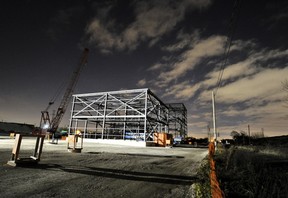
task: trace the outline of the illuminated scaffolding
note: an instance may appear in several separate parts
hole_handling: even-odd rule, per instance
[[[173,134],[174,137],[186,137],[187,135],[187,110],[184,104],[182,103],[169,103],[171,104],[166,104],[169,110],[169,133]]]
[[[69,134],[74,134],[81,131],[83,134],[84,138],[103,139],[118,139],[127,140],[148,141],[153,140],[153,133],[158,132],[162,132],[169,133],[169,108],[149,90],[147,89],[124,90],[107,92],[95,93],[79,94],[73,95],[73,100],[70,120],[69,129]]]

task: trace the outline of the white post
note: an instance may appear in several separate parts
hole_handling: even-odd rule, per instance
[[[108,93],[106,93],[105,98],[104,110],[103,115],[102,130],[101,140],[102,139],[104,139],[105,126],[106,118],[107,102],[108,98]]]
[[[147,113],[148,103],[147,105],[148,101],[148,90],[146,90],[145,95],[145,111],[144,126],[144,140],[146,143],[147,138],[146,140],[147,128]]]

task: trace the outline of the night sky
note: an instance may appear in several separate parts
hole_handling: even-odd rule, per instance
[[[188,111],[188,128],[190,136],[201,137],[207,136],[207,124],[212,128],[212,116],[211,93],[217,86],[217,81],[222,63],[227,37],[231,31],[231,17],[233,10],[234,1],[190,0],[169,1],[157,0],[138,1],[118,0],[97,1],[87,0],[77,1],[33,0],[1,1],[0,12],[1,23],[0,40],[1,45],[0,72],[0,121],[26,123],[39,125],[41,113],[61,85],[68,81],[85,47],[90,49],[87,65],[81,74],[75,93],[114,91],[124,89],[149,88],[164,102],[184,102]],[[252,133],[260,132],[263,128],[266,136],[287,135],[288,129],[288,110],[283,100],[288,93],[282,90],[282,82],[288,79],[288,2],[283,0],[242,1],[235,25],[231,48],[220,86],[216,95],[217,123],[220,138],[229,137],[231,130],[246,131],[249,123]],[[68,125],[70,106],[67,111],[60,126]],[[50,110],[59,108],[56,103]]]

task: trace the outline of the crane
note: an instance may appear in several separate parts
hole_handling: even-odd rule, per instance
[[[80,75],[81,71],[85,65],[86,65],[89,51],[89,49],[85,48],[83,52],[79,62],[77,66],[70,79],[70,81],[64,94],[57,110],[55,116],[53,116],[52,120],[50,120],[49,111],[48,111],[51,105],[54,104],[54,101],[50,101],[47,107],[44,111],[41,111],[41,114],[40,127],[46,132],[52,133],[52,143],[54,143],[54,140],[55,134],[62,119],[65,113],[70,100],[71,100],[72,96],[73,93]]]

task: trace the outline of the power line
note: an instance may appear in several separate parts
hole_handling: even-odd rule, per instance
[[[216,118],[215,101],[215,97],[219,88],[220,87],[224,71],[230,52],[230,50],[234,33],[235,33],[236,25],[238,18],[240,10],[240,8],[241,0],[235,0],[228,28],[229,31],[227,35],[227,38],[225,46],[225,50],[223,56],[222,63],[220,67],[220,70],[218,78],[216,85],[216,90],[214,91],[212,91],[212,106],[213,110],[212,114],[213,118],[213,126],[215,146],[216,146],[217,142],[217,136],[219,136],[219,133],[217,133],[216,128]]]
[[[229,23],[228,28],[227,41],[226,39],[225,50],[223,56],[222,62],[221,63],[220,70],[217,81],[216,86],[217,84],[216,89],[214,93],[216,97],[216,95],[218,90],[221,84],[222,79],[225,67],[227,63],[228,58],[230,53],[230,50],[233,38],[235,32],[238,19],[240,11],[241,0],[235,0],[234,3],[231,17]]]

